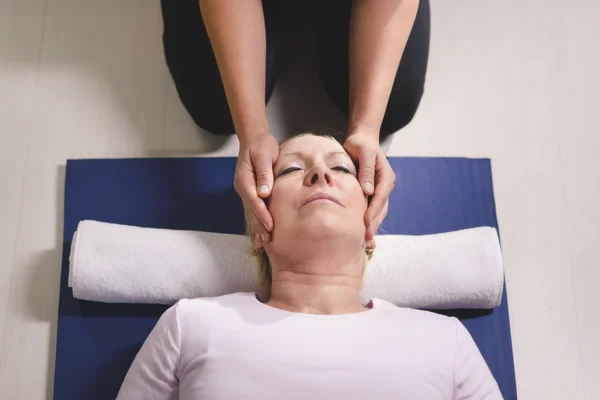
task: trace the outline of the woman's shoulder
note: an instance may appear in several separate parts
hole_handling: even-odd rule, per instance
[[[436,312],[412,308],[397,306],[387,301],[379,299],[373,299],[374,308],[389,313],[390,317],[406,320],[420,321],[430,323],[434,323],[451,327],[455,327],[459,322],[457,318],[444,315]]]
[[[205,320],[214,317],[222,318],[227,314],[249,303],[251,299],[249,293],[233,293],[215,297],[205,297],[179,300],[173,307],[176,311],[180,319],[184,319],[191,318],[195,319],[200,316]]]
[[[182,312],[207,311],[221,309],[225,307],[230,307],[243,304],[248,302],[249,293],[238,292],[220,296],[210,297],[202,297],[187,299],[180,299],[175,305],[180,313]]]

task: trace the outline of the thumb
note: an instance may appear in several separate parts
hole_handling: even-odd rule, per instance
[[[375,166],[376,162],[377,152],[369,149],[369,148],[364,147],[359,151],[358,158],[359,173],[358,175],[359,181],[364,193],[367,195],[372,195],[374,191]]]
[[[273,185],[273,167],[272,158],[263,153],[260,153],[251,159],[254,167],[256,177],[257,191],[259,197],[264,198],[268,197],[270,195]]]

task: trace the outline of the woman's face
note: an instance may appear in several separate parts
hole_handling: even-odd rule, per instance
[[[278,158],[274,166],[275,183],[268,203],[268,207],[274,219],[273,240],[271,246],[294,237],[309,240],[322,240],[345,237],[352,238],[358,246],[364,245],[366,232],[364,217],[367,206],[367,200],[358,182],[356,167],[341,145],[331,138],[308,135],[304,135],[289,140],[281,146]]]

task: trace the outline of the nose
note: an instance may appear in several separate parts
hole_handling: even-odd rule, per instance
[[[307,186],[321,185],[325,185],[327,186],[332,185],[333,181],[332,177],[328,169],[323,166],[315,166],[307,175],[306,182]]]

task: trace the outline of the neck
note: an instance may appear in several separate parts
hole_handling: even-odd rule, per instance
[[[271,298],[267,301],[268,305],[288,311],[315,314],[339,314],[360,312],[368,309],[361,305],[359,293],[362,281],[362,275],[364,263],[364,256],[361,249],[357,252],[341,252],[337,255],[325,252],[316,252],[312,254],[327,254],[327,257],[306,257],[294,260],[287,258],[283,261],[279,256],[271,257],[272,272]]]

